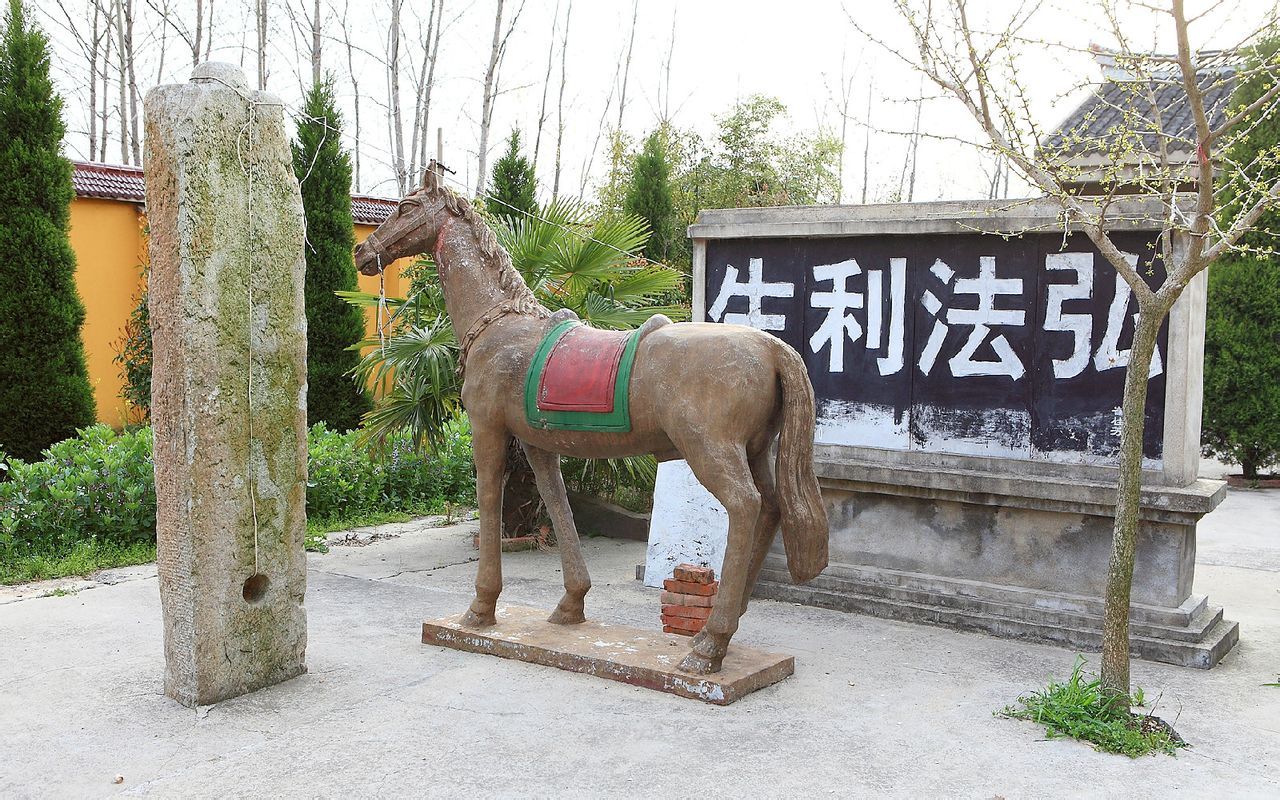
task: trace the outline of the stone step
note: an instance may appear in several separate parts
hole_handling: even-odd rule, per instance
[[[1017,602],[1002,598],[990,598],[933,591],[905,586],[865,581],[823,574],[799,589],[818,589],[841,594],[852,594],[960,612],[979,613],[1025,623],[1074,628],[1098,631],[1101,626],[1101,602],[1096,602],[1097,611],[1081,609],[1030,605],[1040,594],[1027,592],[1027,602]],[[1182,626],[1143,620],[1140,611],[1134,613],[1130,623],[1132,635],[1164,640],[1199,642],[1222,618],[1222,608],[1211,608],[1205,603],[1200,603]],[[761,579],[786,585],[790,583],[785,572],[772,569],[767,564],[761,573]]]
[[[905,621],[943,625],[955,628],[988,633],[1007,638],[1026,639],[1095,652],[1101,649],[1100,624],[1087,617],[1056,612],[1048,619],[1037,619],[1030,609],[1018,609],[1002,604],[947,606],[921,599],[903,599],[846,589],[836,590],[808,585],[800,587],[774,578],[781,576],[762,573],[755,596]],[[1187,629],[1153,625],[1131,627],[1131,650],[1136,657],[1197,668],[1209,668],[1238,640],[1238,623],[1223,620],[1221,608],[1205,608],[1197,614]]]

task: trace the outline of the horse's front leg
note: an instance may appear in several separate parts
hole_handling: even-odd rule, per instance
[[[575,624],[585,621],[584,598],[592,585],[582,552],[560,467],[560,456],[523,443],[524,450],[535,475],[539,492],[551,518],[561,556],[565,594],[548,619],[556,624]]]
[[[470,607],[461,620],[462,624],[471,627],[495,624],[496,603],[502,588],[501,551],[503,492],[507,455],[508,432],[502,426],[481,426],[473,419],[472,443],[476,475],[476,488],[480,522],[480,557],[476,580],[476,595]]]

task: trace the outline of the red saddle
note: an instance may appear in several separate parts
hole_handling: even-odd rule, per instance
[[[600,330],[584,325],[576,325],[561,336],[547,356],[537,391],[537,408],[542,411],[555,411],[609,413],[614,411],[616,382],[630,332]]]

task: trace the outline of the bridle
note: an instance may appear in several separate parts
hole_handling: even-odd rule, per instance
[[[429,213],[420,194],[423,189],[400,200],[397,210],[403,213],[405,206],[412,206],[417,209],[416,213],[404,217],[395,236],[387,238],[379,236],[376,230],[366,237],[365,243],[372,248],[377,258],[378,271],[381,275],[385,269],[381,257],[382,253],[401,242],[407,235],[416,230],[428,220]],[[464,379],[466,362],[470,351],[475,342],[488,327],[509,314],[519,312],[519,303],[508,298],[494,303],[479,317],[459,339],[459,352],[457,374],[460,380]],[[438,259],[436,259],[438,276],[444,289],[445,277]],[[444,234],[443,227],[439,235]]]
[[[403,214],[403,209],[407,206],[412,206],[418,209],[416,213],[408,215],[402,217],[402,223],[393,237],[386,237],[379,235],[377,230],[370,233],[363,242],[372,248],[378,259],[378,269],[381,274],[385,268],[381,260],[381,254],[402,241],[406,236],[415,231],[429,219],[429,212],[423,204],[423,198],[416,193],[407,196],[399,201],[397,210]]]

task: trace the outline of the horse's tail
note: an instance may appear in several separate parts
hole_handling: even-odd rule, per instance
[[[781,515],[780,526],[790,574],[795,583],[804,583],[817,576],[828,564],[828,522],[813,467],[815,408],[814,392],[803,361],[796,351],[780,340],[773,339],[778,373],[782,389],[781,422],[775,469],[777,494]]]

